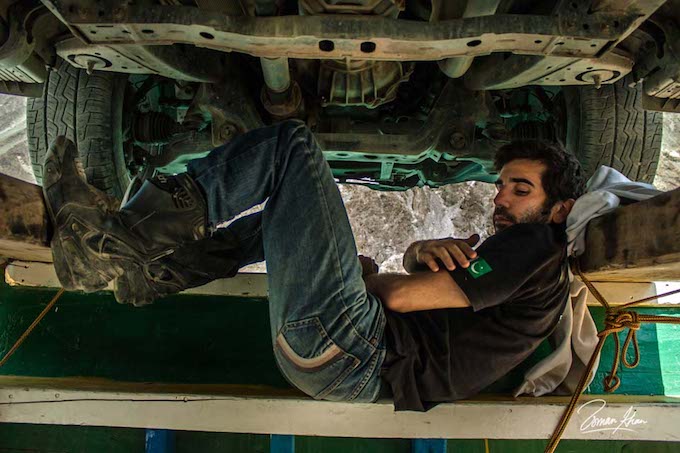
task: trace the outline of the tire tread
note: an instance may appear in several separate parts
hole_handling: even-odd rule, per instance
[[[60,59],[52,72],[49,73],[42,98],[28,99],[26,112],[29,155],[37,183],[42,183],[43,160],[50,143],[59,135],[64,135],[77,145],[87,178],[90,183],[114,196],[121,197],[124,190],[119,179],[115,162],[113,128],[113,87],[116,79],[119,75],[111,73],[95,73],[90,75]]]
[[[662,115],[656,112],[646,112],[641,105],[641,86],[630,87],[630,77],[626,77],[615,83],[603,86],[598,90],[593,87],[581,87],[580,92],[580,132],[579,147],[577,153],[589,177],[601,165],[606,165],[616,169],[632,180],[651,183],[655,176],[661,147]]]

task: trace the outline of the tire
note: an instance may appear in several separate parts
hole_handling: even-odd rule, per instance
[[[633,88],[629,87],[631,80],[626,77],[613,84],[604,85],[599,89],[590,86],[578,87],[568,87],[563,90],[565,103],[566,123],[566,148],[576,154],[584,167],[586,177],[590,177],[600,165],[606,165],[616,169],[634,181],[652,183],[657,169],[661,146],[662,130],[662,114],[658,112],[646,111],[641,107],[641,89],[640,84]]]
[[[27,133],[29,153],[36,181],[41,184],[44,157],[50,143],[59,135],[64,135],[76,144],[88,181],[100,189],[121,199],[130,180],[125,163],[123,148],[122,117],[127,76],[111,73],[95,73],[89,76],[85,71],[73,67],[61,59],[55,69],[49,73],[42,98],[29,99],[27,103]]]

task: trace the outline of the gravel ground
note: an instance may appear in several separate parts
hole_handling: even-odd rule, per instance
[[[493,206],[492,201],[495,191],[493,185],[477,182],[469,182],[438,189],[418,188],[403,192],[377,192],[364,187],[344,185],[340,188],[355,235],[359,253],[374,257],[383,271],[402,272],[401,261],[403,252],[411,242],[422,239],[448,237],[467,237],[474,233],[480,234],[483,239],[493,233],[490,216]],[[30,181],[34,181],[28,156],[25,134],[25,98],[0,95],[0,116],[3,120],[0,124],[0,172]],[[666,114],[664,118],[664,133],[661,157],[655,183],[658,188],[665,191],[680,187],[680,115]],[[250,267],[249,271],[264,271],[264,265]]]
[[[0,139],[0,172],[22,179],[33,182],[35,181],[33,175],[29,158],[26,140],[26,126],[25,117],[26,99],[22,97],[4,95],[0,95]]]

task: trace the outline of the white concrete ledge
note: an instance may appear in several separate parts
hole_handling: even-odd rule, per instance
[[[260,298],[268,297],[267,286],[267,275],[263,273],[240,273],[233,278],[216,280],[206,285],[187,290],[183,294],[204,295],[221,295]],[[15,261],[7,265],[5,272],[5,281],[12,286],[59,288],[60,284],[52,264]],[[113,291],[112,285],[107,290]]]
[[[45,385],[34,387],[26,382],[10,387],[0,381],[0,422],[169,429],[202,431],[352,437],[395,438],[439,438],[548,439],[565,407],[568,398],[507,398],[503,401],[482,400],[440,405],[426,413],[410,412],[395,412],[390,400],[369,404],[324,402],[300,397],[232,396],[219,393],[215,394],[113,390],[83,390]],[[680,441],[680,431],[676,428],[680,417],[680,399],[664,397],[591,396],[588,404],[581,403],[564,435],[568,439],[607,440],[645,440]]]
[[[267,283],[267,275],[263,273],[239,273],[235,278],[217,280],[206,285],[185,291],[184,294],[205,295],[215,295],[266,298],[268,294]],[[610,303],[616,305],[659,294],[680,288],[680,282],[630,283],[597,282],[596,286]],[[14,261],[7,266],[5,273],[5,279],[8,284],[16,286],[58,288],[60,285],[52,264]],[[680,293],[656,302],[650,302],[642,306],[680,306]],[[588,305],[600,305],[591,295],[588,301]]]

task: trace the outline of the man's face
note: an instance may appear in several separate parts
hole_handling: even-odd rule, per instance
[[[546,206],[547,196],[542,186],[541,177],[546,168],[542,162],[525,159],[516,159],[503,166],[496,184],[498,192],[494,200],[495,207],[493,218],[494,227],[497,233],[513,224],[524,223],[549,223],[551,219],[551,209]]]

